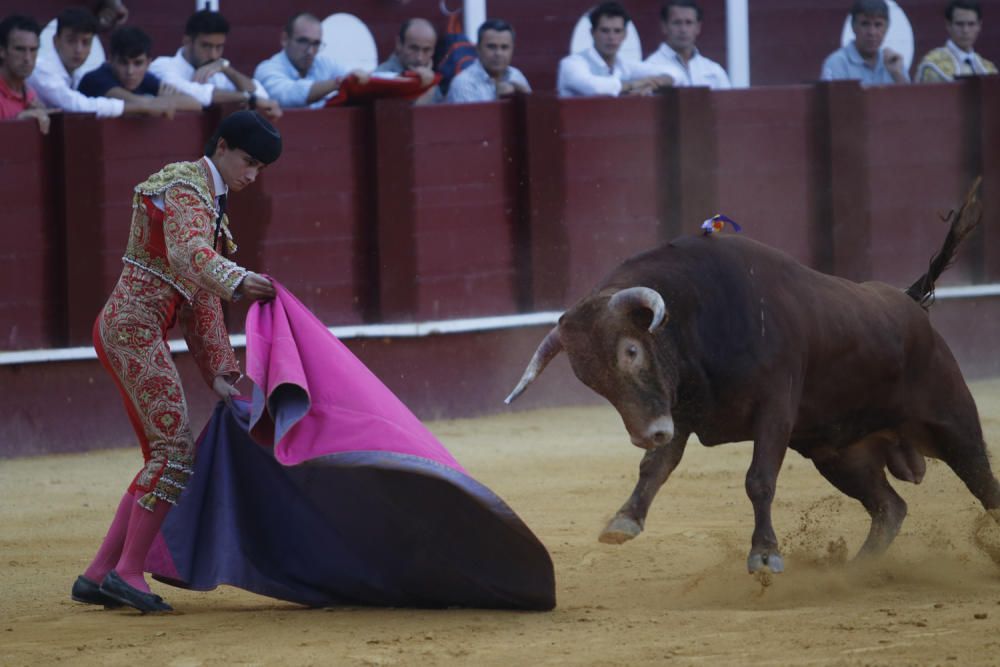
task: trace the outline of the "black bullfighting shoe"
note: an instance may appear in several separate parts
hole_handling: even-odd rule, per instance
[[[100,587],[100,592],[124,604],[132,607],[143,613],[173,611],[172,607],[159,596],[152,593],[146,593],[128,584],[113,570],[108,573]]]
[[[88,604],[101,605],[109,609],[122,607],[122,603],[115,599],[101,592],[98,584],[80,574],[72,586],[71,597],[74,601]]]

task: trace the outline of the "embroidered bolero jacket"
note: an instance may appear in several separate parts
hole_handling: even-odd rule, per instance
[[[130,235],[123,261],[156,276],[174,288],[185,301],[180,305],[179,316],[185,337],[206,382],[210,385],[216,375],[227,375],[234,381],[239,375],[239,368],[226,331],[220,300],[233,301],[236,290],[248,271],[216,251],[216,209],[209,168],[202,161],[175,163],[168,165],[135,188]],[[223,214],[220,231],[230,253],[236,249],[228,228],[228,217]],[[152,201],[162,199],[162,212]]]
[[[218,253],[214,247],[216,210],[207,169],[201,162],[181,162],[168,165],[135,188],[133,200],[133,212],[129,240],[123,260],[156,275],[171,285],[187,300],[191,300],[197,290],[204,289],[228,301],[233,300],[235,290],[248,271]],[[222,230],[231,252],[235,250],[228,227],[228,216],[223,215]],[[163,197],[162,225],[159,212],[150,202],[157,197]]]

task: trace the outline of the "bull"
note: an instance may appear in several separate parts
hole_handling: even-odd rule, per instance
[[[944,461],[999,523],[1000,485],[991,470],[976,406],[948,345],[930,323],[927,311],[933,299],[934,282],[954,258],[958,245],[982,217],[974,186],[957,215],[953,214],[946,240],[924,275],[905,291],[877,281],[858,283],[812,270],[779,251],[737,234],[684,237],[624,261],[590,294],[564,313],[539,346],[507,403],[518,397],[556,355],[565,350],[576,378],[615,406],[634,445],[645,450],[634,491],[601,533],[600,542],[619,544],[641,533],[652,500],[680,461],[691,433],[705,446],[752,440],[753,453],[744,484],[755,515],[747,570],[781,572],[785,568],[770,514],[779,471],[789,446],[809,460],[836,489],[862,503],[872,522],[859,557],[885,552],[901,528],[908,506],[887,481],[886,470],[898,479],[919,484],[925,473],[927,456]]]

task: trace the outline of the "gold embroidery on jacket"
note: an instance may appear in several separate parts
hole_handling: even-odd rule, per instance
[[[170,284],[189,301],[200,287],[228,300],[232,300],[235,289],[246,274],[246,270],[219,254],[212,246],[215,240],[215,202],[209,184],[209,174],[201,162],[183,162],[168,165],[135,188],[130,236],[123,261],[147,270]],[[160,197],[164,200],[163,231],[166,257],[156,256],[150,252],[153,222],[148,214],[142,197]],[[228,215],[224,215],[221,220],[222,236],[228,249],[234,252],[236,247],[229,229]]]

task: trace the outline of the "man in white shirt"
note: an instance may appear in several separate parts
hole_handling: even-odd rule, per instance
[[[35,68],[28,82],[45,106],[66,111],[93,113],[100,117],[116,117],[126,113],[173,116],[175,102],[167,98],[148,98],[129,101],[104,97],[88,97],[77,90],[80,81],[90,70],[83,66],[89,55],[98,25],[97,20],[88,10],[81,8],[68,8],[58,16],[56,32],[50,45],[40,49]]]
[[[701,32],[703,12],[695,0],[669,0],[661,9],[660,18],[662,32],[665,40],[656,51],[646,58],[644,63],[672,77],[676,86],[704,86],[714,89],[731,89],[730,79],[724,69],[717,63],[701,55],[696,46],[696,41]]]
[[[514,46],[514,30],[508,22],[498,19],[489,19],[480,26],[477,36],[477,46],[478,58],[476,62],[456,75],[450,84],[447,100],[452,103],[479,102],[493,101],[503,97],[507,97],[517,92],[530,93],[531,88],[523,74],[511,64]]]
[[[597,6],[589,15],[592,28],[593,46],[579,53],[565,57],[560,61],[557,83],[559,97],[639,95],[649,95],[664,87],[673,84],[670,75],[663,75],[641,62],[620,58],[618,53],[626,35],[626,28],[630,18],[625,9],[618,2],[606,2]]]
[[[211,104],[241,102],[271,118],[278,118],[281,114],[280,105],[270,98],[260,83],[236,70],[223,55],[226,38],[229,31],[229,23],[221,14],[208,10],[201,10],[193,14],[187,21],[182,46],[173,57],[162,56],[155,59],[148,69],[150,73],[181,92],[195,98],[205,107]]]

